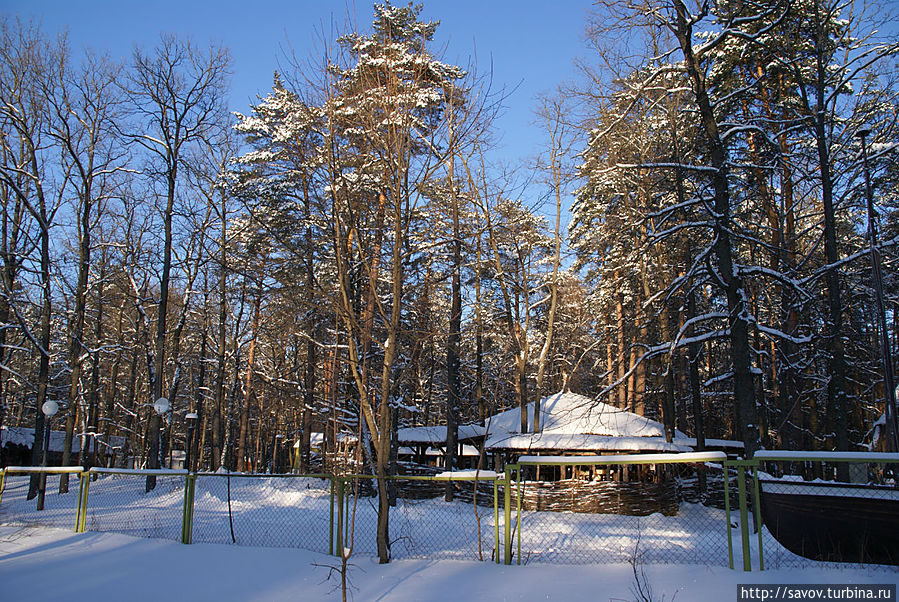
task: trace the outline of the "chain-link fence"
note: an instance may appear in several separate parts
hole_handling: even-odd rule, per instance
[[[820,452],[814,454],[771,451],[756,453],[760,513],[763,524],[763,540],[765,568],[804,567],[824,562],[829,565],[864,563],[894,570],[899,563],[899,491],[896,480],[899,454],[839,454]]]
[[[83,530],[120,533],[137,537],[158,538],[178,541],[182,539],[186,471],[107,469],[90,469],[90,481],[88,486],[87,501],[84,511],[85,525]]]
[[[108,469],[24,469],[7,470],[0,474],[0,522],[118,533],[134,536],[193,542],[300,548],[323,553],[335,553],[352,545],[358,555],[377,555],[377,484],[373,476],[335,477],[328,475],[263,475],[216,473],[189,474],[185,471]],[[498,499],[495,474],[485,472],[480,475],[449,478],[429,476],[389,477],[390,498],[389,540],[392,558],[444,558],[498,560]],[[48,472],[44,510],[38,511],[36,499],[27,499],[32,473]],[[78,474],[68,494],[57,494],[56,479],[61,472]],[[453,490],[453,501],[445,501],[447,486]]]
[[[471,473],[446,477],[407,476],[389,477],[387,485],[389,504],[388,539],[391,558],[423,558],[498,561],[501,544],[498,534],[501,523],[495,474],[482,471],[476,477]],[[378,508],[377,483],[372,476],[340,478],[338,529],[340,546],[361,555],[377,555],[377,526]],[[447,489],[451,490],[452,501],[447,501]]]
[[[77,478],[80,468],[71,468],[7,467],[0,476],[0,523],[19,525],[54,527],[74,530],[78,519],[79,499],[79,487]],[[62,475],[68,476],[75,473],[77,479],[64,493],[60,493],[59,480]]]
[[[522,457],[511,495],[512,502],[521,512],[515,526],[518,530],[520,562],[589,563],[624,563],[631,562],[723,565],[728,563],[727,519],[724,504],[726,471],[722,465],[727,456],[719,452],[699,454],[568,457]],[[534,481],[539,469],[544,480]]]
[[[388,538],[391,558],[448,558],[502,562],[701,564],[751,568],[803,567],[819,563],[874,563],[893,571],[899,563],[899,494],[895,479],[899,454],[834,454],[806,452],[758,452],[753,460],[728,460],[719,451],[697,454],[573,457],[526,457],[500,475],[487,471],[387,477],[389,520]],[[173,471],[11,467],[0,471],[0,523],[112,532],[182,541],[299,548],[336,555],[351,547],[355,555],[377,555],[378,487],[374,476],[201,474]],[[60,475],[78,473],[66,493],[59,493]]]
[[[329,476],[259,475],[200,473],[196,477],[193,493],[192,542],[220,543],[267,547],[293,547],[329,554],[329,542],[332,537],[332,486]]]

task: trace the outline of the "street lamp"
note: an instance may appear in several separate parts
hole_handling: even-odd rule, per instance
[[[42,405],[41,410],[45,417],[43,450],[42,457],[42,469],[47,468],[49,440],[50,442],[51,419],[58,411],[59,407],[57,402],[53,400],[47,400]],[[39,487],[37,503],[37,510],[41,512],[44,508],[44,504],[46,485],[46,472],[42,470],[39,481]]]
[[[170,404],[168,399],[164,397],[159,397],[153,404],[154,411],[162,418],[170,410]],[[146,477],[146,492],[148,493],[154,489],[156,485],[156,475],[151,474]],[[157,449],[161,449],[161,446],[157,446]],[[161,437],[161,433],[157,436]]]
[[[154,411],[160,416],[160,424],[164,426],[165,424],[165,415],[171,410],[171,405],[168,399],[164,397],[160,397],[153,404]],[[164,468],[164,457],[161,442],[163,429],[161,428],[158,436],[160,440],[157,448],[159,451],[160,459],[159,466]]]
[[[897,422],[895,389],[889,338],[887,331],[883,295],[880,252],[877,246],[877,237],[876,214],[873,203],[873,191],[870,176],[866,143],[866,138],[870,133],[870,129],[861,129],[855,134],[861,141],[867,206],[868,228],[872,268],[872,276],[878,324],[881,337],[881,351],[884,373],[885,405],[886,430],[891,451],[899,453],[899,426]]]
[[[155,401],[153,405],[154,409],[159,416],[164,416],[168,412],[170,408],[170,404],[167,398],[161,397]]]
[[[190,412],[185,417],[188,431],[187,438],[187,447],[185,455],[185,464],[184,468],[189,472],[191,471],[191,455],[193,444],[194,435],[198,420],[198,414],[194,412]]]

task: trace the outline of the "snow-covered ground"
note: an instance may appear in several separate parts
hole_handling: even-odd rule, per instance
[[[323,600],[340,598],[339,581],[328,576],[336,558],[306,550],[247,547],[211,544],[182,545],[176,542],[107,533],[74,534],[67,530],[33,527],[0,527],[0,599],[78,602],[82,600],[148,600],[169,599],[226,602],[232,600]],[[498,566],[488,562],[448,560],[398,560],[381,567],[369,556],[353,556],[350,571],[353,600],[425,600],[431,602],[469,600],[577,600],[616,601],[634,600],[632,567],[626,564],[570,565],[531,563],[525,566]],[[758,583],[896,583],[896,573],[858,569],[808,568],[745,573],[724,568],[692,565],[647,565],[644,572],[657,600],[702,601],[737,600],[737,584]]]

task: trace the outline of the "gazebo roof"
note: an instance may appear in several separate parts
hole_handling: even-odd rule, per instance
[[[665,441],[664,427],[661,423],[625,410],[570,392],[561,392],[542,399],[540,410],[540,432],[521,433],[520,409],[516,408],[494,415],[488,423],[487,449],[502,449],[524,451],[560,451],[564,450],[581,451],[690,451],[690,447]],[[534,402],[527,405],[528,430],[533,431]],[[683,437],[683,433],[675,433],[676,437]]]
[[[430,426],[408,427],[398,429],[398,435],[397,439],[400,444],[419,444],[424,443],[441,444],[445,444],[446,440],[446,425],[439,426]],[[486,427],[475,424],[468,425],[459,425],[458,430],[458,439],[461,441],[484,436],[486,432]]]

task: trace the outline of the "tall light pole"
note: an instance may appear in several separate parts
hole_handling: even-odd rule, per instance
[[[198,420],[198,414],[194,412],[190,412],[185,417],[188,431],[187,438],[187,450],[186,448],[184,467],[188,472],[191,472],[191,457],[194,435]]]
[[[41,468],[46,470],[48,459],[48,450],[50,438],[51,423],[51,419],[58,411],[58,405],[56,401],[52,400],[46,400],[40,409],[45,416],[43,453]],[[42,470],[39,481],[39,486],[36,509],[41,512],[44,508],[46,484],[46,473]]]
[[[169,401],[164,397],[160,397],[154,402],[152,407],[161,420],[171,407]],[[146,477],[146,492],[148,493],[154,489],[156,485],[156,476],[151,474]],[[156,449],[159,450],[161,448],[157,441]],[[161,433],[158,433],[154,436],[161,437]],[[149,445],[150,449],[154,447],[153,445]],[[148,466],[153,466],[152,461]]]
[[[273,458],[272,459],[272,473],[281,473],[280,462],[280,454],[281,444],[284,437],[282,434],[277,434],[275,437]]]
[[[870,133],[870,129],[860,129],[856,135],[861,140],[868,220],[868,229],[872,267],[872,277],[876,307],[876,315],[880,332],[881,353],[883,365],[884,376],[886,429],[890,451],[899,452],[899,424],[897,420],[895,386],[886,321],[883,294],[880,251],[877,245],[877,233],[876,214],[873,203],[873,193],[868,162],[866,138]]]

